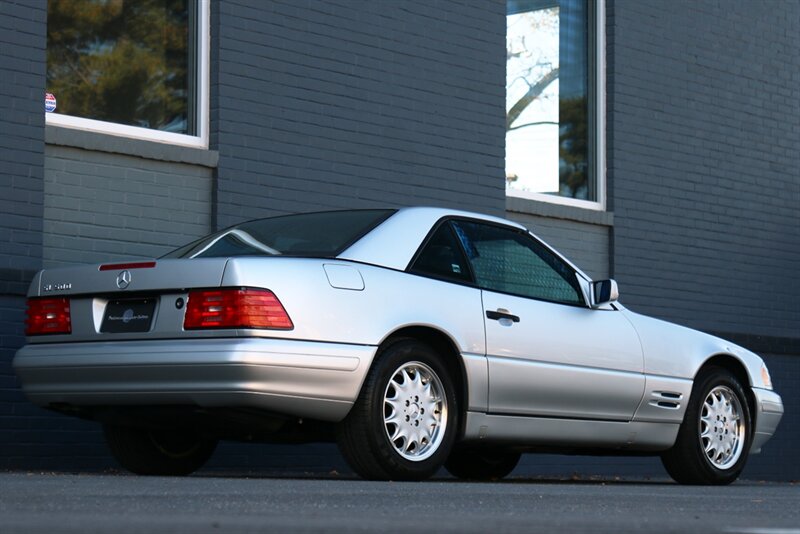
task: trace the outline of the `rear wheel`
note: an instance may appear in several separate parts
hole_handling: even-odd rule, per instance
[[[482,448],[480,449],[466,449],[453,451],[445,464],[445,468],[455,477],[468,480],[495,480],[503,478],[512,472],[522,456],[517,452]]]
[[[414,340],[405,339],[394,343],[382,350],[373,365],[352,410],[337,428],[337,441],[344,457],[353,470],[363,478],[375,480],[423,480],[433,475],[449,455],[456,435],[458,409],[453,381],[440,356],[429,346]]]
[[[730,484],[738,478],[747,460],[752,436],[752,421],[746,395],[742,385],[732,373],[724,368],[711,367],[702,371],[696,378],[689,403],[674,446],[662,455],[662,463],[672,478],[681,484],[697,484],[720,485]]]
[[[127,470],[140,475],[157,475],[176,476],[187,475],[202,467],[212,455],[216,447],[216,441],[205,439],[191,432],[176,430],[152,430],[112,425],[104,425],[104,432],[107,444],[116,460]]]

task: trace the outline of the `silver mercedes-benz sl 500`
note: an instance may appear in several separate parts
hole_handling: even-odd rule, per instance
[[[726,340],[634,313],[620,305],[614,280],[593,281],[565,258],[517,223],[485,215],[435,208],[338,211],[290,215],[246,222],[201,239],[156,260],[47,269],[38,273],[30,286],[26,326],[28,343],[16,353],[14,365],[28,399],[42,407],[101,422],[110,450],[123,467],[140,474],[188,474],[204,465],[220,439],[289,442],[335,440],[355,472],[368,479],[420,480],[432,476],[443,464],[454,476],[470,479],[497,479],[511,473],[523,452],[638,455],[660,455],[669,474],[679,483],[728,484],[739,476],[750,453],[757,453],[773,434],[784,411],[762,358]]]

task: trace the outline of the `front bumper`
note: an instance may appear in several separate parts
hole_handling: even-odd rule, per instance
[[[750,452],[754,454],[760,453],[762,447],[773,435],[782,417],[784,410],[781,397],[776,393],[769,390],[758,388],[752,388],[755,400],[755,430]]]
[[[35,404],[46,407],[52,404],[79,406],[193,405],[203,407],[253,407],[277,413],[326,421],[338,421],[346,416],[358,394],[377,347],[369,346],[259,338],[133,341],[77,343],[30,344],[17,351],[13,364],[25,394]]]

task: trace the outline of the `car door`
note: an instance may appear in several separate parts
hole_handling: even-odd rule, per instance
[[[489,413],[627,421],[631,419],[642,397],[644,388],[643,355],[637,333],[623,315],[614,309],[591,309],[587,305],[575,271],[544,245],[522,230],[478,221],[456,220],[451,223],[466,253],[475,281],[482,289],[489,375]]]

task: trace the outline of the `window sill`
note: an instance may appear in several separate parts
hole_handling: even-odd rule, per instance
[[[506,196],[506,211],[511,212],[545,217],[575,221],[589,224],[612,227],[614,223],[614,217],[612,212],[584,208],[528,199],[518,197]]]
[[[217,167],[219,156],[218,151],[201,148],[189,147],[149,141],[63,127],[47,124],[45,128],[45,144],[71,147],[95,151],[106,152],[169,162],[190,164],[213,168]]]

